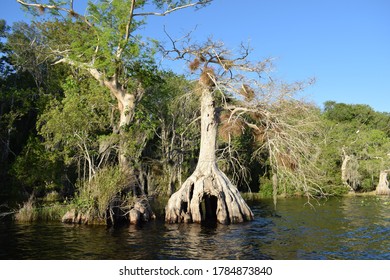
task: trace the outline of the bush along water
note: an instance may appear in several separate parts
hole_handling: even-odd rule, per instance
[[[54,195],[51,192],[48,196],[42,199],[38,200],[32,194],[30,197],[16,212],[14,216],[14,219],[19,222],[24,222],[47,221],[57,221],[61,220],[61,217],[65,214],[68,209],[68,205],[61,203],[57,201],[47,200],[47,197],[50,195]]]
[[[136,181],[132,175],[121,171],[119,167],[106,167],[99,171],[91,180],[80,185],[78,192],[69,207],[70,210],[62,217],[62,221],[66,223],[89,224],[99,224],[116,225],[126,223],[136,223],[140,221],[147,221],[155,217],[149,206],[146,196],[140,195],[133,192]]]

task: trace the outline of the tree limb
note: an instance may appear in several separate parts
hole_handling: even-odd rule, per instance
[[[99,72],[96,68],[92,67],[89,63],[85,63],[79,62],[72,60],[67,57],[64,57],[59,60],[54,63],[54,64],[65,63],[69,65],[74,66],[87,71],[98,81],[103,83],[110,91],[115,97],[118,100],[122,102],[123,100],[122,91],[117,88],[114,78],[112,81],[104,77],[102,73]]]
[[[134,16],[165,16],[175,11],[183,9],[200,5],[204,5],[209,3],[213,0],[202,0],[204,1],[199,1],[194,3],[190,3],[186,5],[179,6],[171,9],[169,9],[161,13],[157,12],[149,12],[139,13],[135,13]]]
[[[33,7],[39,9],[47,9],[51,10],[62,11],[68,14],[84,20],[87,25],[91,27],[93,26],[92,23],[89,22],[86,17],[78,13],[73,10],[73,1],[70,2],[70,9],[69,9],[55,5],[42,4],[28,3],[22,0],[16,0],[18,3],[26,7]]]
[[[128,42],[130,36],[131,26],[134,15],[135,4],[136,0],[132,0],[131,3],[129,14],[129,18],[127,24],[126,23],[126,28],[124,41],[121,45],[121,41],[119,44],[118,49],[116,54],[116,58],[119,59],[121,56],[124,50],[124,47]]]

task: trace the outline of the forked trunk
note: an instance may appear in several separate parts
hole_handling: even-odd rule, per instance
[[[171,196],[166,207],[166,221],[170,223],[190,222],[215,221],[223,224],[236,223],[253,219],[253,213],[241,196],[239,192],[223,172],[218,169],[216,158],[216,151],[217,129],[218,124],[213,93],[208,88],[204,88],[202,92],[201,103],[201,141],[199,158],[196,169],[190,177],[186,180],[178,191]]]

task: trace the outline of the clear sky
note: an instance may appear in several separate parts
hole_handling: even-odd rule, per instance
[[[149,18],[148,25],[143,32],[145,36],[167,41],[163,28],[164,24],[171,37],[178,37],[196,28],[194,36],[200,42],[211,36],[226,43],[228,47],[235,48],[242,42],[249,42],[253,50],[252,58],[259,59],[270,57],[275,57],[275,75],[287,81],[304,80],[315,76],[317,83],[305,91],[305,96],[319,105],[328,100],[357,104],[368,104],[376,110],[390,112],[390,0],[220,0],[214,0],[210,6],[195,12],[191,10],[183,10],[165,17]],[[14,21],[27,20],[26,16],[15,0],[0,0],[0,16],[10,24]],[[86,2],[86,0],[75,0],[75,2]]]

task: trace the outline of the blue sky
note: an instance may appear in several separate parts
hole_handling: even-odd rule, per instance
[[[253,52],[251,57],[257,60],[271,57],[275,58],[275,76],[288,81],[304,80],[312,77],[316,77],[316,84],[308,88],[303,94],[320,106],[325,100],[357,104],[368,104],[376,110],[390,112],[390,1],[385,0],[214,0],[210,6],[195,12],[191,10],[183,10],[165,17],[157,17],[149,18],[147,26],[143,32],[144,36],[163,40],[167,40],[163,30],[163,25],[173,37],[178,37],[196,28],[194,36],[200,42],[211,36],[215,39],[224,41],[228,47],[234,49],[242,42],[250,42]],[[25,20],[26,16],[15,0],[1,0],[0,17],[11,23],[18,20]]]

